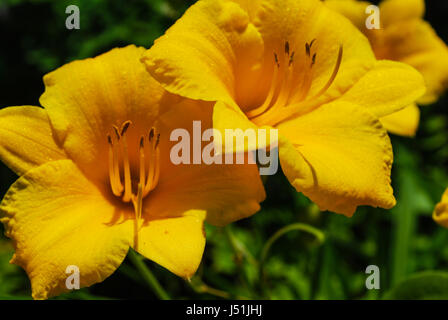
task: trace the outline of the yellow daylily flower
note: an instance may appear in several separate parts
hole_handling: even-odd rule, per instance
[[[440,203],[436,206],[434,211],[433,214],[433,218],[437,223],[446,228],[448,228],[448,188],[443,195]]]
[[[273,127],[279,129],[279,152],[281,165],[285,174],[296,190],[305,194],[321,208],[350,216],[360,204],[390,208],[396,204],[390,182],[390,174],[393,157],[390,141],[378,118],[397,112],[420,97],[425,91],[422,76],[409,65],[388,61],[377,61],[366,38],[345,18],[316,0],[199,0],[141,58],[148,71],[169,91],[189,98],[215,102],[212,126],[219,130]]]
[[[349,0],[325,0],[326,5],[344,15],[352,21],[357,28],[367,36],[378,59],[387,59],[407,63],[421,72],[426,82],[427,92],[418,102],[422,104],[429,104],[435,102],[448,87],[448,49],[446,45],[438,36],[429,23],[423,20],[425,9],[425,0],[384,0],[379,4],[380,14],[380,29],[367,29],[366,24],[367,15],[365,10],[371,3],[365,1]],[[381,119],[386,128],[393,133],[408,136],[414,136],[419,125],[418,107],[414,103],[408,107],[407,111],[395,116],[392,122],[388,119]]]
[[[194,274],[201,260],[205,244],[204,220],[217,225],[223,225],[255,213],[265,195],[256,165],[173,165],[170,160],[170,132],[175,128],[191,129],[193,120],[203,121],[203,127],[211,127],[212,107],[209,103],[192,101],[169,94],[148,74],[139,60],[145,48],[129,46],[110,51],[95,58],[70,63],[43,77],[46,89],[40,100],[45,109],[33,106],[11,107],[0,110],[0,159],[20,176],[7,193],[0,205],[0,218],[5,227],[7,236],[13,240],[15,252],[12,262],[24,268],[31,281],[33,298],[44,299],[68,291],[66,287],[66,268],[73,265],[79,267],[81,287],[88,286],[103,280],[114,272],[124,259],[130,247],[179,276],[189,278]]]

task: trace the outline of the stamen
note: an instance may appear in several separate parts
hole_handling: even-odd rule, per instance
[[[289,66],[293,66],[292,65],[294,61],[295,52],[292,52],[289,62]]]
[[[314,53],[312,58],[311,67],[310,65],[311,68],[315,65],[316,61],[317,54],[315,53]]]
[[[127,132],[132,123],[131,121],[125,121],[119,130],[117,126],[112,127],[116,137],[114,140],[110,134],[107,136],[109,147],[109,178],[112,191],[114,195],[121,198],[124,203],[132,202],[134,208],[136,219],[136,238],[138,235],[139,221],[142,217],[142,206],[143,200],[158,184],[160,173],[160,152],[159,148],[160,140],[160,134],[156,134],[155,128],[152,128],[147,136],[140,136],[138,155],[139,176],[133,178],[131,174],[130,162],[128,150]],[[123,182],[120,173],[121,168],[123,168]],[[144,139],[149,138],[149,145]]]
[[[118,127],[114,126],[113,127],[114,131],[116,135],[117,140],[120,140],[121,137],[120,134]]]
[[[145,166],[146,168],[145,159],[145,148],[144,141],[145,139],[143,135],[140,140],[139,152],[140,156],[140,164],[139,162],[140,170],[140,184],[144,185],[143,186],[144,189],[146,181],[146,179]]]
[[[249,118],[253,118],[258,116],[264,113],[271,105],[273,99],[276,92],[278,82],[280,65],[277,54],[275,52],[274,55],[276,67],[274,65],[274,74],[272,80],[270,89],[266,98],[263,104],[259,107],[255,109],[248,112],[247,115]]]
[[[275,62],[278,68],[280,68],[280,64],[279,61],[278,56],[275,52],[274,55]]]
[[[311,97],[307,98],[311,89],[314,75],[314,71],[317,60],[317,53],[312,51],[316,38],[309,43],[305,43],[305,57],[302,81],[296,81],[294,74],[294,64],[295,50],[290,55],[291,49],[289,41],[285,43],[285,61],[280,64],[277,54],[274,52],[275,63],[278,68],[274,68],[274,74],[272,84],[266,100],[261,107],[254,109],[247,113],[248,117],[257,124],[267,124],[274,125],[289,118],[298,113],[303,114],[311,111],[318,106],[317,98],[326,92],[333,83],[339,71],[342,61],[343,53],[343,49],[342,45],[340,46],[335,66],[329,80],[320,91]],[[287,109],[280,112],[276,109],[287,107]]]
[[[111,136],[109,135],[108,134],[109,152],[109,178],[112,191],[115,196],[121,196],[121,193],[117,188],[115,176],[114,167],[114,152],[113,148],[114,148]]]
[[[339,49],[337,61],[332,74],[329,80],[325,86],[314,96],[313,95],[312,99],[316,98],[320,96],[328,90],[334,81],[337,75],[342,61],[343,53],[343,46],[341,45]]]
[[[133,195],[132,200],[134,207],[136,218],[137,222],[138,221],[141,219],[142,215],[142,209],[143,191],[143,187],[141,183],[140,184],[139,182],[138,187],[137,195]]]
[[[143,193],[144,197],[145,196],[154,189],[158,182],[159,166],[160,159],[159,150],[158,146],[160,142],[160,134],[158,134],[156,139],[154,139],[154,127],[151,131],[149,138],[152,143],[150,150],[150,160],[147,181]]]
[[[303,81],[300,90],[298,91],[300,94],[298,100],[301,101],[306,98],[308,94],[312,84],[312,81],[314,72],[313,67],[316,61],[317,54],[315,53],[314,53],[311,58],[311,50],[314,40],[309,44],[307,43],[306,47],[307,61],[305,65],[310,68],[308,72],[304,71]],[[295,99],[295,97],[292,98]]]
[[[119,160],[118,155],[119,153],[118,148],[119,150],[118,146],[114,146],[114,150],[113,154],[114,154],[113,160],[114,174],[114,181],[117,191],[119,194],[119,196],[121,196],[124,189],[124,187],[122,183],[121,182],[121,177],[119,165]]]
[[[155,147],[153,148],[157,148],[160,142],[160,135],[159,133],[156,140]]]
[[[132,195],[132,184],[129,158],[128,149],[126,136],[122,135],[122,140],[121,138],[122,144],[123,155],[124,175],[124,192],[123,201],[128,203],[131,199]],[[122,126],[122,133],[125,134],[129,126],[129,124]]]
[[[131,121],[127,121],[124,123],[123,124],[121,128],[121,136],[125,136],[124,135],[128,129],[129,127],[132,123]]]

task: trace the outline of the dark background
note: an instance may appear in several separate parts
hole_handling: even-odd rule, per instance
[[[422,108],[422,122],[416,139],[392,137],[396,159],[393,171],[393,183],[399,205],[391,211],[369,208],[360,208],[353,218],[349,219],[332,213],[322,213],[303,196],[296,193],[281,173],[266,180],[268,197],[261,212],[253,217],[234,224],[226,229],[207,227],[207,246],[202,265],[192,283],[186,282],[151,262],[147,263],[171,297],[180,299],[225,298],[324,299],[374,299],[387,297],[406,298],[448,298],[448,231],[436,225],[431,218],[431,213],[448,183],[448,101],[446,95],[435,105]],[[149,47],[184,11],[193,1],[172,0],[114,1],[96,0],[74,1],[48,1],[0,0],[0,108],[18,105],[39,105],[38,99],[44,90],[42,79],[43,75],[70,61],[94,56],[118,46],[133,44]],[[155,299],[154,295],[130,261],[126,260],[116,273],[100,284],[59,297],[68,299],[141,298]],[[13,251],[9,240],[0,236],[0,299],[30,299],[29,281],[21,269],[8,263]],[[266,275],[260,281],[258,263],[263,246],[276,231],[294,223],[306,223],[322,231],[327,238],[323,245],[306,233],[290,232],[275,243],[264,265]],[[448,40],[448,1],[428,0],[426,17],[444,41]],[[65,7],[71,4],[79,5],[81,15],[81,30],[67,30],[65,26]],[[370,264],[378,265],[381,272],[381,289],[368,291],[365,286],[365,268]],[[0,195],[2,197],[17,176],[0,163]]]

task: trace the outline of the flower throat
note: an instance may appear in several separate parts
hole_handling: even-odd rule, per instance
[[[290,43],[286,41],[284,47],[284,53],[280,55],[274,52],[274,63],[273,74],[270,89],[263,104],[255,109],[248,112],[247,115],[252,121],[260,125],[275,125],[293,116],[298,113],[305,113],[311,111],[317,99],[327,91],[333,83],[339,71],[342,62],[343,52],[342,44],[339,48],[334,69],[329,79],[322,89],[310,97],[310,91],[313,80],[315,65],[317,61],[317,54],[313,49],[316,38],[309,43],[305,43],[305,60],[302,64],[301,73],[301,79],[294,79],[294,69],[297,68],[295,51],[291,51]]]
[[[132,176],[127,139],[127,132],[132,122],[127,120],[120,128],[113,126],[113,134],[107,136],[109,147],[109,178],[111,189],[114,195],[126,203],[132,202],[135,210],[136,218],[140,220],[142,213],[142,201],[158,184],[160,172],[160,152],[159,148],[160,134],[156,134],[155,128],[150,129],[149,134],[141,136],[138,148],[138,162],[139,164],[138,177]]]

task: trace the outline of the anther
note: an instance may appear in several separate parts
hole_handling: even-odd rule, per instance
[[[275,62],[278,68],[280,68],[280,65],[278,57],[276,53],[274,53],[274,56]]]
[[[289,57],[290,52],[290,48],[289,41],[286,41],[285,44],[285,52]]]
[[[294,60],[295,52],[292,52],[289,62],[289,66],[291,66],[293,64]]]
[[[160,134],[158,134],[157,137],[156,142],[154,146],[154,148],[155,150],[158,146],[160,142]]]
[[[123,124],[121,128],[121,136],[123,136],[125,134],[129,127],[132,123],[131,121],[127,121],[124,123]]]
[[[149,133],[149,140],[150,142],[153,138],[155,134],[155,129],[153,128],[152,127]]]
[[[113,128],[116,135],[117,140],[120,140],[121,136],[119,132],[118,126],[117,128],[114,124]]]

